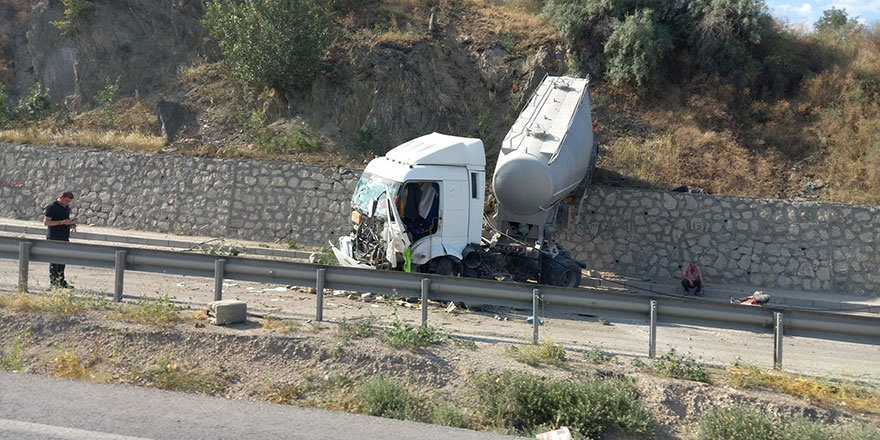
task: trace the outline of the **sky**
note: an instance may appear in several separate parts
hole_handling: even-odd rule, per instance
[[[808,29],[812,29],[813,24],[821,17],[824,11],[833,7],[840,9],[845,9],[850,18],[858,17],[859,21],[865,24],[871,24],[880,21],[880,0],[765,0],[772,14],[781,20],[785,20],[794,25],[805,25]]]

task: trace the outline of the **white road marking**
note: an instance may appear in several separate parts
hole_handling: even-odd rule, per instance
[[[55,438],[69,440],[151,440],[141,437],[133,437],[100,432],[63,427],[34,423],[4,419],[0,419],[0,433],[11,433],[36,434],[53,436]]]

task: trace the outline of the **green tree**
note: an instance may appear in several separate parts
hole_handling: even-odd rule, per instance
[[[661,60],[667,52],[673,48],[671,36],[666,26],[655,22],[653,18],[653,12],[649,9],[642,9],[628,16],[622,21],[616,21],[613,27],[613,32],[605,45],[605,53],[607,57],[606,73],[614,84],[619,84],[625,83],[641,87],[656,83]]]
[[[203,23],[219,46],[232,75],[254,85],[265,85],[280,89],[288,87],[303,88],[311,84],[321,66],[321,59],[325,54],[330,40],[331,14],[318,0],[216,0],[208,5]]]
[[[840,37],[853,32],[861,31],[862,26],[858,21],[858,16],[850,19],[845,9],[837,9],[834,7],[824,11],[822,17],[814,23],[815,31],[819,34],[838,34]]]

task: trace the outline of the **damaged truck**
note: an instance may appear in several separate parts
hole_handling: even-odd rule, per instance
[[[594,143],[587,78],[545,77],[503,140],[491,184],[494,203],[486,203],[486,160],[482,140],[434,133],[408,141],[369,163],[356,186],[351,200],[350,233],[331,244],[338,261],[345,266],[418,272],[489,279],[510,279],[521,282],[534,281],[542,284],[569,287],[579,286],[584,265],[575,260],[570,252],[555,240],[557,228],[567,223],[569,205],[562,200],[577,190],[583,189],[582,203],[595,163],[598,146]]]

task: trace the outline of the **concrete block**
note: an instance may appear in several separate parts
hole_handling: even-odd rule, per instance
[[[209,304],[212,324],[222,325],[238,323],[246,321],[247,313],[246,302],[235,300],[222,300],[213,302]]]

